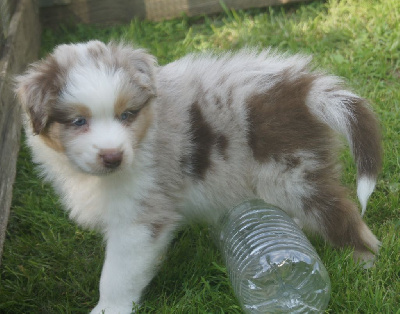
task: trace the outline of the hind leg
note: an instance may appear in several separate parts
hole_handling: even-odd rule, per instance
[[[256,189],[258,196],[270,203],[278,206],[284,210],[298,222],[306,230],[319,234],[335,247],[354,247],[354,257],[357,261],[371,263],[378,252],[380,243],[363,221],[356,205],[348,199],[346,189],[340,183],[337,167],[330,163],[324,165],[312,158],[299,159],[295,167],[288,168],[286,160],[264,164],[261,171],[257,169],[257,180]]]
[[[363,262],[367,262],[366,266],[372,266],[372,263],[379,249],[380,243],[363,221],[356,205],[351,201],[347,197],[345,188],[336,183],[331,183],[320,187],[316,190],[315,194],[303,199],[303,210],[309,220],[305,225],[310,229],[320,234],[329,242],[336,247],[350,247],[354,248],[354,257],[356,261]]]

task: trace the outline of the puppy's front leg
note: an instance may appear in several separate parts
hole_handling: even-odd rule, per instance
[[[132,312],[133,303],[139,302],[143,290],[152,278],[163,253],[168,244],[172,231],[170,226],[167,228],[160,228],[158,224],[133,224],[128,226],[119,226],[108,231],[107,235],[106,256],[102,272],[100,283],[100,299],[98,304],[92,311],[92,313],[119,313],[123,314]],[[155,226],[158,228],[155,233]]]

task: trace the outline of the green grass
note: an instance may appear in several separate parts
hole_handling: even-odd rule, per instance
[[[270,46],[293,52],[313,53],[315,64],[335,74],[344,76],[354,90],[370,100],[381,121],[385,153],[384,167],[364,219],[382,242],[381,252],[374,268],[366,270],[354,264],[349,250],[336,251],[318,239],[311,239],[330,274],[332,285],[331,299],[327,313],[400,313],[400,208],[399,201],[400,179],[399,163],[400,105],[400,0],[349,0],[345,1],[313,2],[305,4],[242,12],[228,11],[219,16],[181,19],[157,23],[134,21],[127,25],[104,28],[80,25],[52,30],[44,29],[41,53],[46,53],[59,43],[83,41],[90,39],[114,40],[123,39],[146,48],[156,56],[162,65],[190,52],[210,49],[221,51],[249,46],[265,47]],[[98,284],[104,252],[101,238],[94,233],[81,230],[68,220],[51,188],[40,181],[30,160],[29,152],[22,143],[11,213],[0,272],[0,313],[72,313],[87,312],[98,300]],[[181,231],[171,246],[160,271],[147,290],[140,313],[241,313],[240,308],[230,286],[221,256],[212,243],[206,227],[194,225]],[[342,180],[355,191],[355,169],[348,152],[342,155],[345,173]]]

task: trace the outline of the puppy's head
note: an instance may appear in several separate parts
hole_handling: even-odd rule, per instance
[[[16,93],[25,110],[26,116],[25,126],[29,134],[35,134],[48,146],[56,151],[65,153],[73,164],[82,171],[93,174],[105,174],[127,166],[133,163],[136,149],[145,136],[152,119],[152,100],[156,93],[153,74],[156,60],[142,50],[136,50],[126,45],[110,43],[106,45],[98,41],[91,41],[83,44],[62,45],[57,47],[52,54],[32,65],[26,73],[16,78]]]

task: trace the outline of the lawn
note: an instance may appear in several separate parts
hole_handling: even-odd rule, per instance
[[[373,268],[366,270],[353,263],[350,250],[335,250],[316,238],[311,239],[328,270],[333,286],[327,313],[400,313],[400,206],[399,202],[400,170],[400,0],[356,0],[338,1],[332,0],[240,12],[228,11],[218,16],[191,18],[184,17],[175,20],[156,23],[136,20],[127,25],[108,27],[83,26],[61,27],[55,30],[43,29],[42,54],[47,54],[56,44],[97,39],[106,41],[122,39],[147,49],[157,57],[160,64],[165,64],[190,52],[210,49],[218,51],[235,50],[245,46],[265,47],[272,46],[284,51],[310,53],[314,55],[315,65],[339,76],[343,76],[354,91],[370,100],[381,122],[385,150],[383,170],[365,216],[366,222],[382,242],[381,252]],[[10,219],[0,273],[0,313],[85,313],[94,306],[98,298],[98,284],[104,253],[103,243],[98,234],[78,228],[67,218],[51,188],[40,180],[31,162],[29,153],[22,140]],[[179,232],[171,246],[160,271],[148,288],[139,313],[242,313],[231,288],[221,256],[213,244],[206,226],[193,225]],[[344,167],[343,182],[350,187],[354,198],[356,171],[349,152],[345,151],[342,156]]]

